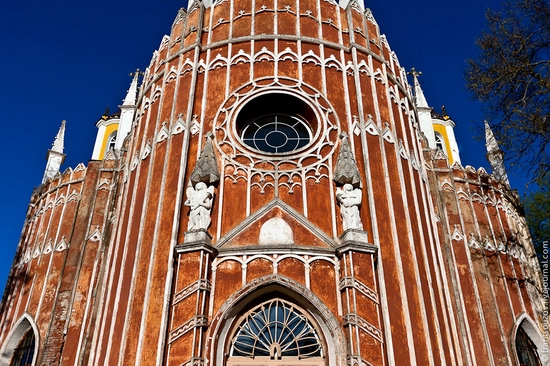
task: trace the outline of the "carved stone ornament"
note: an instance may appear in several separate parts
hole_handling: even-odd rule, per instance
[[[214,154],[212,142],[212,134],[208,133],[206,136],[206,140],[205,145],[202,151],[190,178],[191,184],[192,186],[196,186],[197,183],[202,182],[210,185],[214,183],[219,181],[220,177],[216,158]]]
[[[360,188],[354,188],[351,184],[347,183],[341,188],[337,187],[336,193],[336,197],[340,205],[340,210],[343,222],[343,227],[344,231],[349,229],[360,230],[364,230],[359,211],[359,205],[361,204],[362,196],[362,192]]]
[[[348,140],[348,136],[346,132],[344,132],[340,135],[341,141],[342,139],[339,153],[334,173],[334,181],[343,185],[346,184],[350,184],[357,189],[361,184],[361,180],[358,168],[350,146]]]
[[[188,227],[188,231],[198,230],[202,229],[206,230],[210,226],[211,220],[211,211],[214,194],[214,186],[208,186],[203,182],[198,182],[195,187],[191,186],[186,189],[187,199],[184,204],[190,208]]]

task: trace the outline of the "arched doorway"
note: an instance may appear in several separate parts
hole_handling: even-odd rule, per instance
[[[260,303],[243,314],[237,321],[228,345],[229,350],[227,364],[229,366],[246,364],[251,365],[259,364],[264,365],[295,365],[303,362],[313,366],[320,366],[325,365],[325,353],[322,339],[313,319],[309,317],[305,311],[291,302],[278,297]]]

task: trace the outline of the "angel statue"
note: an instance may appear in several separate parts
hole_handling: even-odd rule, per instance
[[[361,220],[359,212],[359,208],[362,198],[362,193],[361,189],[357,188],[354,189],[352,185],[348,183],[345,183],[342,188],[337,187],[336,193],[336,197],[340,205],[340,210],[343,221],[343,230],[345,231],[349,229],[363,230],[363,226]]]
[[[188,227],[188,231],[202,229],[206,230],[211,222],[210,212],[212,207],[212,203],[214,195],[214,186],[208,186],[203,182],[199,182],[193,187],[191,186],[187,188],[186,193],[188,197],[184,204],[190,208]]]

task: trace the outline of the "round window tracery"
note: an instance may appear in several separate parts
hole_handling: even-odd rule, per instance
[[[312,135],[311,129],[305,121],[299,117],[286,114],[269,114],[258,117],[249,122],[243,129],[240,137],[245,144],[259,151],[273,153],[285,153],[298,150],[307,145],[311,140]]]
[[[231,341],[230,356],[241,356],[253,358],[257,356],[266,356],[278,359],[287,356],[296,356],[300,358],[319,357],[323,356],[321,341],[315,329],[308,318],[292,304],[280,299],[276,299],[265,302],[248,312],[244,317]]]
[[[313,140],[314,128],[317,124],[315,114],[311,108],[301,99],[291,95],[282,93],[266,93],[251,100],[241,109],[237,117],[236,127],[241,142],[248,147],[259,152],[273,154],[285,154],[298,151],[307,146]]]

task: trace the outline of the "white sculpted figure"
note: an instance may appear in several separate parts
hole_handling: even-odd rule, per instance
[[[190,210],[188,226],[188,231],[202,229],[207,229],[211,222],[210,212],[212,207],[212,203],[214,194],[214,187],[212,186],[207,187],[206,183],[198,182],[193,189],[193,186],[187,188],[186,193],[188,197],[184,204],[190,207]]]
[[[362,190],[356,187],[355,190],[351,184],[348,183],[343,185],[343,189],[338,187],[336,191],[336,197],[340,205],[340,209],[343,222],[343,227],[344,231],[350,229],[364,230],[359,213],[359,205],[361,204],[362,196]]]

